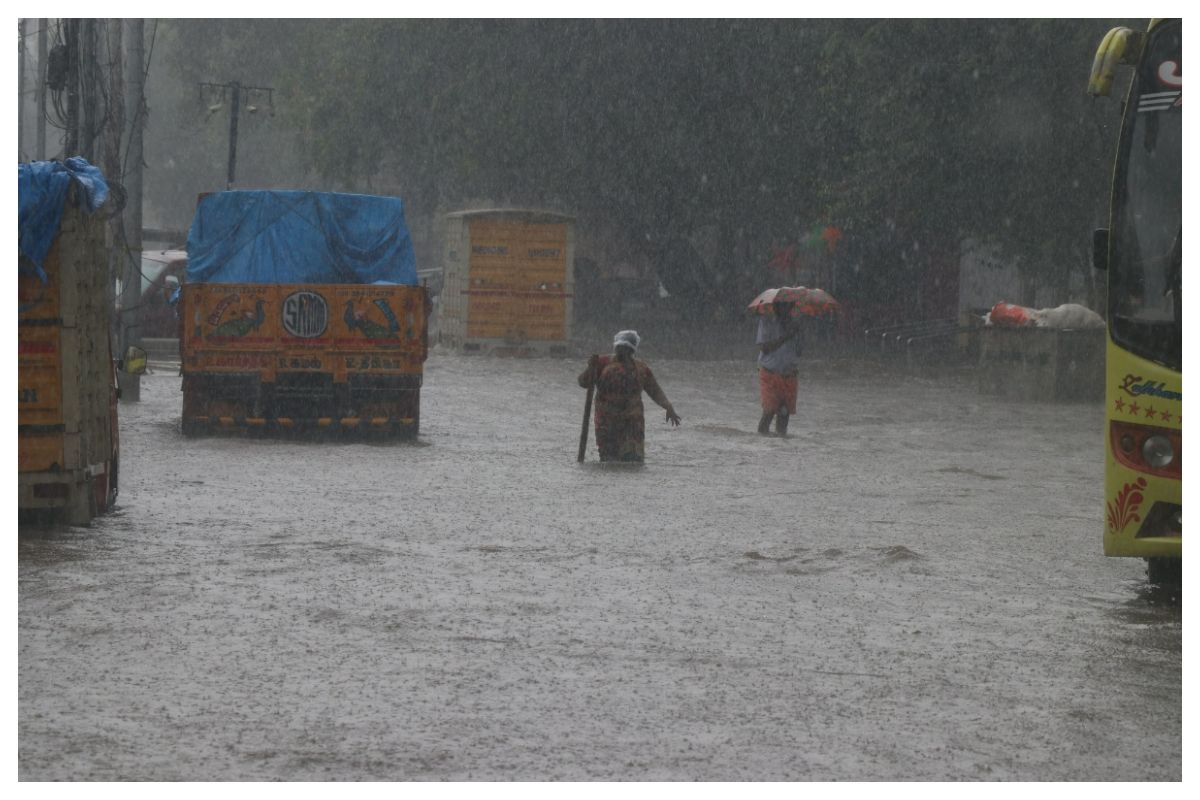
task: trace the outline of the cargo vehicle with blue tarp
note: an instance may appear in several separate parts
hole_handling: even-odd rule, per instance
[[[104,208],[109,192],[104,175],[82,158],[75,157],[62,162],[47,161],[18,164],[19,236],[18,271],[18,506],[21,518],[54,518],[73,525],[87,525],[96,514],[111,509],[117,496],[119,468],[118,391],[110,334],[113,312],[109,291],[109,252]],[[130,348],[121,363],[130,373],[145,370],[145,353],[138,348]]]
[[[419,399],[427,351],[428,296],[418,282],[412,242],[400,198],[322,192],[237,190],[202,196],[188,236],[186,277],[177,302],[181,321],[182,429],[188,436],[223,429],[370,431],[414,437],[419,431]]]

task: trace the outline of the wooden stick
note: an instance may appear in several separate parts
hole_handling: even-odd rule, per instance
[[[578,462],[583,462],[585,458],[588,436],[589,426],[595,386],[595,381],[590,385],[587,389],[579,447],[577,459]]]

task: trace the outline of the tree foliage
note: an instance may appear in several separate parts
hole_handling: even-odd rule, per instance
[[[864,277],[851,289],[879,299],[935,259],[956,259],[961,241],[972,239],[997,243],[1042,282],[1065,287],[1069,271],[1085,269],[1090,228],[1102,218],[1117,114],[1093,107],[1083,91],[1094,48],[1114,21],[1085,20],[461,20],[191,21],[172,22],[178,41],[210,41],[214,47],[178,53],[175,73],[194,81],[218,64],[263,71],[258,79],[279,87],[281,126],[296,133],[297,159],[315,184],[340,189],[399,192],[413,208],[445,210],[477,201],[561,208],[612,221],[668,273],[673,259],[694,261],[692,280],[717,286],[760,265],[772,237],[800,238],[818,221],[834,222],[846,231],[846,253]],[[713,253],[686,246],[701,229],[718,232]]]

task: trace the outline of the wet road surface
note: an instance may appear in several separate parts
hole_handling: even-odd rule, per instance
[[[1146,583],[1142,561],[1102,557],[1102,412],[1099,404],[1025,404],[981,396],[967,375],[899,376],[868,364],[810,363],[789,439],[760,438],[753,359],[703,362],[646,357],[684,421],[673,430],[647,399],[647,466],[628,469],[574,462],[584,396],[574,382],[583,359],[488,360],[435,352],[427,365],[420,440],[414,444],[184,438],[179,432],[179,378],[169,369],[142,378],[142,402],[122,405],[122,479],[117,511],[86,527],[19,531],[19,777],[23,780],[1178,780],[1181,775],[1181,613],[1177,595]]]

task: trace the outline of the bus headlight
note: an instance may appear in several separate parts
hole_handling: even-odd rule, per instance
[[[1171,443],[1166,436],[1158,435],[1151,435],[1145,440],[1142,446],[1142,455],[1147,464],[1155,468],[1165,468],[1174,460],[1174,452]]]

